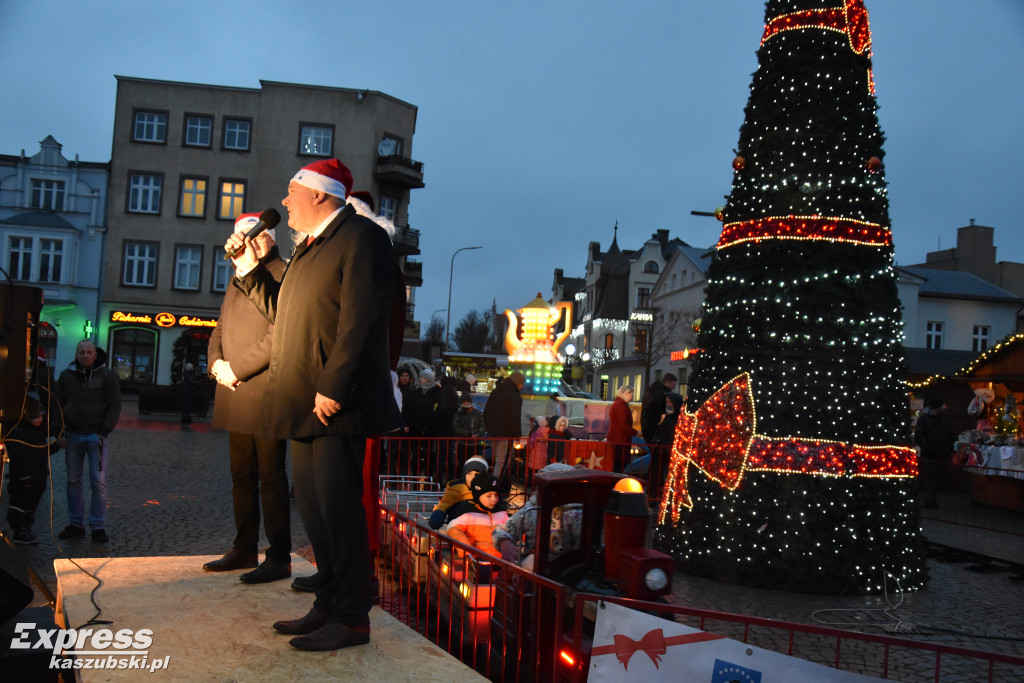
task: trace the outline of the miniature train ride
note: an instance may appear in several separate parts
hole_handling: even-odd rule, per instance
[[[382,553],[392,558],[392,573],[410,588],[419,609],[426,613],[422,621],[447,638],[451,650],[466,658],[489,657],[489,670],[515,680],[551,679],[552,670],[567,677],[575,668],[588,666],[589,644],[586,632],[582,643],[573,647],[564,627],[572,618],[569,602],[576,591],[655,601],[670,593],[674,559],[650,548],[651,522],[647,498],[639,481],[628,476],[605,471],[577,468],[558,472],[539,472],[534,476],[536,525],[532,572],[462,544],[430,530],[425,521],[441,495],[440,485],[426,477],[381,477]],[[563,524],[570,515],[576,531],[571,540],[552,526],[553,516]],[[552,662],[554,647],[540,646],[561,637],[558,661]]]

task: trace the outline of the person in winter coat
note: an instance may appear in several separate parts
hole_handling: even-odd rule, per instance
[[[954,439],[943,411],[946,405],[942,398],[930,398],[919,415],[914,432],[914,442],[921,449],[920,472],[921,489],[924,495],[924,508],[938,508],[936,495],[939,482],[945,463],[949,462],[953,447]]]
[[[465,463],[471,456],[476,456],[479,451],[480,442],[479,438],[485,436],[486,432],[482,412],[476,409],[473,404],[472,397],[469,393],[463,393],[460,398],[460,409],[454,416],[452,420],[452,434],[459,439],[456,444],[456,455],[458,463]]]
[[[658,382],[652,383],[643,396],[640,419],[642,435],[646,443],[654,443],[655,433],[662,417],[666,412],[666,405],[665,398],[668,393],[673,392],[679,380],[673,373],[665,373]]]
[[[23,417],[5,436],[5,445],[9,460],[10,493],[7,520],[13,532],[13,543],[31,545],[39,542],[32,529],[38,504],[45,489],[49,470],[49,456],[59,449],[57,441],[50,442],[49,428],[44,422],[45,416],[37,399],[30,396],[26,399]]]
[[[573,436],[569,429],[569,419],[564,416],[556,418],[553,415],[549,420],[550,429],[548,435],[548,463],[564,463],[567,445],[565,441],[572,440]]]
[[[435,530],[464,513],[472,510],[472,493],[470,487],[474,478],[479,474],[488,472],[488,464],[485,459],[479,456],[475,456],[468,459],[463,469],[463,476],[449,481],[441,500],[435,506],[428,521],[428,525]]]
[[[267,391],[273,332],[273,326],[237,287],[229,286],[225,292],[217,325],[211,334],[208,353],[211,374],[217,382],[212,424],[214,429],[228,431],[229,463],[232,480],[232,497],[236,534],[232,547],[222,558],[208,562],[202,567],[207,571],[228,571],[241,568],[257,569],[239,577],[243,583],[261,583],[290,577],[290,506],[286,465],[286,440],[259,436],[263,402]],[[262,264],[278,282],[283,276],[286,265],[279,257],[272,230],[266,230],[255,239],[256,250]],[[259,213],[240,215],[235,224],[235,233],[244,233],[258,221]],[[258,564],[261,509],[263,514],[263,526],[269,545],[264,563]]]
[[[513,439],[522,437],[522,399],[520,393],[525,384],[525,378],[520,372],[514,372],[503,380],[489,396],[483,412],[484,421],[487,433],[492,440],[492,471],[504,484],[508,477],[505,467]]]
[[[75,361],[61,373],[56,383],[54,395],[61,408],[65,435],[61,440],[65,453],[67,476],[66,488],[69,513],[69,525],[58,535],[62,540],[85,536],[85,511],[82,479],[85,465],[88,462],[91,493],[89,520],[93,542],[105,542],[109,540],[106,531],[108,453],[107,438],[115,427],[121,411],[121,395],[118,377],[106,365],[106,353],[89,340],[83,340],[77,345]]]
[[[473,509],[466,512],[449,522],[446,534],[453,539],[482,550],[499,558],[501,553],[493,546],[492,535],[494,528],[507,522],[508,514],[500,507],[500,496],[498,492],[498,480],[491,473],[480,473],[475,476],[470,484],[473,502]]]
[[[676,426],[680,412],[682,409],[683,399],[681,395],[673,392],[670,392],[665,395],[665,412],[654,433],[653,440],[648,442],[649,443],[666,446],[671,446],[673,442]]]
[[[633,398],[634,393],[632,387],[624,384],[617,392],[616,397],[609,410],[609,426],[606,438],[607,442],[613,444],[614,471],[622,472],[629,463],[632,437],[638,433],[633,427],[632,413],[628,404]]]
[[[533,571],[536,548],[538,506],[535,492],[523,507],[514,513],[505,524],[495,527],[492,533],[492,543],[499,551],[501,557],[507,561],[517,563],[526,569]],[[550,544],[550,557],[553,558],[566,551],[579,548],[582,523],[582,506],[578,504],[568,504],[552,510]],[[552,463],[538,471],[545,473],[575,470],[573,466],[562,463]]]
[[[664,482],[667,475],[671,457],[671,448],[674,440],[676,427],[680,414],[683,409],[683,399],[681,395],[674,392],[670,392],[665,395],[665,413],[655,431],[653,445],[661,447],[652,448],[651,459],[650,478],[651,486],[659,489]]]

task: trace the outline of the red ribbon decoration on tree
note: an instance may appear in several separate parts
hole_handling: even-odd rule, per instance
[[[821,439],[775,438],[756,434],[756,417],[749,373],[743,373],[727,383],[706,400],[695,413],[683,412],[678,418],[671,459],[658,521],[663,524],[669,511],[675,524],[679,521],[679,507],[693,508],[693,503],[688,490],[689,464],[693,464],[707,476],[729,491],[737,490],[746,471],[759,471],[826,476],[913,477],[917,476],[917,455],[913,448],[889,445],[859,445]]]
[[[833,8],[804,10],[786,14],[775,17],[765,26],[765,30],[761,43],[783,31],[808,28],[817,28],[842,32],[848,36],[852,50],[859,54],[870,49],[871,39],[867,12],[863,4],[863,0],[847,0],[842,6]]]

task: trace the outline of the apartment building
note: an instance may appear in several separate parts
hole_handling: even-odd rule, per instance
[[[417,339],[420,333],[414,317],[415,289],[422,284],[422,264],[408,258],[419,253],[419,232],[409,227],[410,190],[424,187],[422,163],[411,159],[417,107],[377,91],[260,81],[259,89],[165,81],[118,76],[110,171],[110,190],[107,217],[107,249],[98,338],[109,350],[112,364],[126,385],[169,384],[175,379],[173,370],[190,361],[200,372],[206,370],[206,346],[233,271],[223,256],[223,244],[239,214],[274,208],[287,215],[280,203],[290,179],[299,168],[320,158],[339,157],[352,170],[356,189],[370,192],[379,213],[395,222],[395,251],[406,277],[408,304],[406,338]],[[277,229],[277,244],[286,258],[292,249],[291,233],[284,218]]]
[[[39,151],[29,156],[22,150],[18,155],[0,155],[0,262],[13,283],[42,288],[44,301],[39,323],[39,343],[49,365],[57,374],[73,360],[77,342],[94,337],[98,320],[105,232],[104,224],[108,183],[108,163],[65,158],[61,145],[51,134],[39,142]]]

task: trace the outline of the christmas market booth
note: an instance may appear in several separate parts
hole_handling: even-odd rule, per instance
[[[1024,441],[1022,437],[1019,405],[1024,398],[1024,333],[1008,337],[955,369],[926,375],[921,372],[922,365],[908,352],[913,408],[919,410],[930,397],[943,398],[951,427],[957,436],[952,459],[954,475],[958,469],[968,475],[971,499],[976,503],[1024,513]]]

